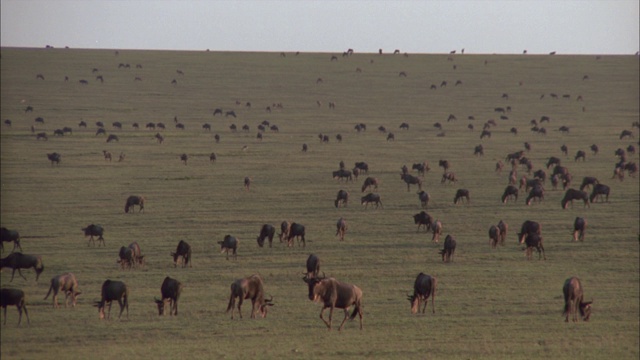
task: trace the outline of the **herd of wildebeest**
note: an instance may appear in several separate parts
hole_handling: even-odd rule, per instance
[[[574,183],[571,173],[558,157],[549,157],[545,168],[534,171],[532,163],[527,157],[531,145],[525,142],[524,149],[511,153],[496,163],[495,172],[500,174],[506,166],[511,166],[508,183],[499,201],[503,203],[517,201],[521,190],[525,193],[527,206],[545,199],[545,184],[548,179],[554,189],[561,187],[565,193],[559,205],[564,209],[573,205],[573,200],[581,201],[586,208],[599,201],[608,202],[611,188],[595,177],[584,177],[578,188],[571,187]],[[333,309],[344,309],[344,318],[339,327],[340,331],[347,320],[359,316],[361,330],[363,314],[362,309],[363,291],[357,286],[320,274],[320,258],[314,254],[309,254],[303,279],[308,286],[308,299],[323,304],[320,317],[330,330]],[[431,196],[422,187],[425,174],[431,170],[429,162],[413,163],[410,170],[406,165],[400,167],[399,178],[406,186],[409,192],[414,185],[418,190],[418,201],[423,210],[412,216],[419,230],[432,231],[432,241],[438,243],[443,232],[443,222],[427,213]],[[251,300],[251,318],[266,317],[268,308],[274,305],[272,297],[267,298],[262,276],[254,274],[234,281],[231,285],[227,310],[234,319],[235,310],[242,319],[241,307],[244,300]],[[369,164],[357,161],[351,170],[340,160],[339,168],[331,174],[336,181],[354,182],[363,175],[360,203],[366,208],[384,209],[381,196],[375,192],[380,184],[378,178],[369,175]],[[12,269],[11,282],[16,272],[26,280],[20,269],[34,268],[37,281],[44,269],[42,256],[23,254],[18,231],[1,227],[1,242],[13,243],[13,252],[0,260],[0,267]],[[592,302],[586,301],[582,286],[578,277],[570,277],[563,285],[565,321],[578,321],[578,312],[584,321],[590,320]],[[95,304],[101,319],[109,317],[112,301],[118,301],[121,315],[126,310],[128,315],[129,289],[124,282],[108,279],[102,284],[100,301]],[[425,312],[430,297],[435,314],[435,298],[438,281],[434,276],[421,273],[414,279],[413,294],[408,295],[412,313]],[[541,223],[526,219],[521,225],[518,234],[518,242],[524,246],[527,259],[531,259],[533,251],[537,251],[540,259],[545,258]],[[65,294],[65,305],[75,306],[77,297],[80,293],[76,277],[72,272],[51,277],[51,285],[45,299],[53,292],[53,306],[58,307],[58,294]],[[182,282],[167,276],[160,286],[161,299],[155,299],[160,316],[164,314],[167,306],[171,315],[178,315],[178,303],[183,286]],[[623,181],[626,176],[637,177],[638,165],[626,157],[635,154],[635,146],[629,145],[626,149],[618,148],[615,153],[619,160],[614,164],[611,181]],[[298,246],[306,247],[305,226],[296,222],[282,221],[278,235],[281,243],[291,247],[297,238]],[[138,243],[134,242],[119,249],[118,262],[123,270],[145,266],[145,258]],[[13,304],[18,308],[20,325],[23,311],[29,321],[24,291],[14,288],[2,288],[0,297],[6,320],[6,307]],[[509,226],[505,221],[501,220],[488,228],[488,235],[492,249],[505,244]],[[174,266],[191,267],[192,247],[181,239],[172,255]],[[89,245],[106,245],[103,225],[90,224],[81,230],[89,239]],[[227,258],[237,259],[239,239],[227,234],[218,244]],[[446,234],[441,254],[443,263],[453,262],[457,242],[453,235]],[[145,197],[131,194],[125,201],[124,212],[144,213]],[[441,183],[457,184],[458,178],[447,159],[440,159],[437,165],[443,169]],[[263,247],[267,239],[271,248],[276,232],[276,226],[264,223],[257,238],[258,246]],[[573,241],[584,241],[587,224],[586,218],[576,217],[573,226]],[[453,204],[469,204],[474,195],[468,189],[460,188],[455,193]],[[334,202],[336,208],[348,206],[350,196],[347,190],[339,189]],[[550,122],[549,117],[543,116],[539,119],[531,120],[532,131],[545,134],[544,122]],[[346,220],[341,217],[336,224],[336,237],[344,241],[348,228]],[[258,141],[266,130],[279,131],[277,126],[264,122],[258,125]],[[62,154],[56,152],[46,154],[52,166],[61,164]],[[484,126],[481,138],[491,137],[491,129],[496,123],[491,119]],[[634,138],[634,131],[624,130],[620,133],[620,140]],[[54,136],[63,136],[73,130],[67,127],[54,130]],[[380,126],[379,131],[387,134],[387,141],[395,141],[395,135]],[[36,140],[48,140],[47,133],[36,133],[32,127]],[[244,177],[244,190],[251,191],[251,177]],[[366,124],[358,122],[353,129],[358,132],[366,131]],[[580,149],[575,156],[575,162],[585,159],[586,153]],[[164,124],[147,123],[146,129],[165,128]],[[96,135],[105,134],[104,124],[98,123]],[[479,144],[474,151],[474,155],[483,156],[483,147]],[[330,142],[327,134],[319,134],[320,143]],[[108,135],[106,142],[119,141],[118,135]],[[270,112],[272,108],[281,108],[282,104],[274,103],[265,109]],[[511,111],[509,107],[494,109],[501,114]],[[187,153],[178,156],[186,166],[188,159]],[[161,144],[165,138],[158,132],[154,138]],[[105,160],[111,161],[111,152],[103,151]],[[559,149],[568,157],[568,148],[563,144]],[[175,117],[176,129],[186,128]],[[594,143],[590,148],[594,155],[600,150]],[[235,111],[227,111],[224,116],[237,117]],[[211,131],[211,124],[205,123],[202,131]],[[222,109],[216,109],[212,116],[223,115]],[[43,124],[45,120],[38,116],[34,124]],[[409,124],[401,123],[399,129],[408,130]],[[330,310],[328,322],[323,315],[326,309]],[[558,130],[567,134],[570,130],[564,126]],[[210,162],[216,161],[216,153],[210,155]],[[113,128],[121,128],[122,124],[116,121]],[[33,111],[33,106],[27,106],[25,113]],[[306,153],[308,146],[305,142],[301,150]],[[523,169],[527,175],[519,176],[518,171]],[[44,80],[44,75],[38,74],[35,79]],[[5,120],[5,126],[12,126],[11,120]],[[118,161],[124,161],[125,155],[121,153]],[[87,128],[83,120],[77,126]],[[81,80],[79,84],[88,85],[87,80]],[[104,82],[104,78],[100,75],[95,79]],[[243,125],[243,131],[249,131],[248,125]],[[455,120],[455,115],[450,115],[448,121]],[[640,128],[636,120],[631,126]],[[237,131],[234,123],[229,130]],[[341,142],[342,136],[337,134],[336,139]],[[441,129],[442,125],[436,123],[434,127]],[[401,78],[408,75],[404,72],[400,72]],[[177,70],[178,75],[185,75],[181,70]],[[515,126],[510,133],[517,134]],[[330,107],[335,109],[335,103],[331,102]],[[214,140],[220,141],[217,133]]]

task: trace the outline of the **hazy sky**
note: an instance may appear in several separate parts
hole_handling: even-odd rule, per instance
[[[466,53],[521,53],[524,48],[530,53],[587,54],[633,54],[640,49],[639,0],[531,0],[401,1],[211,1],[175,0],[171,1],[131,0],[1,0],[0,46],[41,47],[46,46],[80,48],[201,50],[224,51],[296,51],[341,52],[351,47],[357,52],[392,51],[396,49],[411,53],[439,53],[464,48]]]

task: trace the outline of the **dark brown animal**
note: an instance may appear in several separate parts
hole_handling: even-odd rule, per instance
[[[401,180],[402,180],[406,183],[407,187],[407,191],[410,191],[410,185],[418,185],[419,190],[422,190],[422,180],[419,178],[409,174],[400,174]]]
[[[379,182],[377,178],[371,177],[367,177],[364,182],[361,189],[361,192],[363,192],[368,189],[371,191],[373,187],[373,190],[377,190],[378,188]]]
[[[422,314],[424,314],[427,306],[429,297],[431,297],[432,303],[432,313],[435,313],[435,293],[437,285],[437,279],[434,277],[421,272],[415,279],[413,295],[408,295],[408,299],[411,304],[411,313],[414,314],[418,313],[420,309],[420,303],[423,302]]]
[[[419,231],[422,226],[424,226],[426,232],[427,231],[429,230],[432,224],[433,219],[429,214],[424,211],[421,211],[420,213],[413,215],[414,221],[414,223],[418,225],[417,231]]]
[[[18,232],[14,230],[10,230],[5,227],[1,227],[3,228],[0,228],[0,247],[3,252],[4,250],[4,242],[13,242],[14,244],[14,248],[13,246],[12,252],[14,252],[17,246],[21,251],[23,251],[21,246],[20,243],[20,236]]]
[[[342,204],[343,207],[346,207],[348,203],[349,194],[347,191],[343,190],[339,190],[337,194],[336,200],[334,202],[335,207],[337,208]]]
[[[500,231],[497,226],[493,225],[491,225],[491,226],[488,233],[489,234],[490,242],[491,247],[495,249],[500,241],[501,236],[500,235]]]
[[[610,187],[606,185],[602,184],[595,184],[594,187],[589,199],[592,204],[599,197],[602,201],[602,196],[606,196],[606,200],[608,203],[608,199],[610,191]]]
[[[93,243],[95,247],[95,243],[94,236],[98,236],[98,246],[100,246],[101,241],[106,248],[106,243],[104,238],[103,237],[104,230],[102,226],[93,224],[91,224],[84,228],[80,229],[85,232],[84,233],[85,237],[90,235],[89,243],[88,241],[88,246],[92,243]]]
[[[457,244],[455,238],[449,234],[448,234],[445,239],[444,244],[444,249],[439,252],[442,256],[442,261],[445,262],[452,262],[455,251]]]
[[[329,330],[331,330],[333,308],[344,309],[345,316],[338,330],[340,332],[349,315],[348,311],[351,306],[355,306],[350,318],[352,320],[359,314],[360,326],[360,330],[362,330],[362,290],[355,285],[341,282],[333,278],[309,278],[305,276],[303,279],[308,285],[309,295],[308,293],[309,300],[322,303],[323,305],[320,315],[320,317],[326,325]],[[325,320],[323,314],[328,307],[330,309],[329,316],[329,321]]]
[[[72,307],[75,307],[77,302],[77,296],[81,294],[78,290],[78,283],[76,278],[73,273],[66,273],[56,276],[51,279],[51,284],[48,292],[44,299],[46,300],[53,290],[53,307],[58,309],[59,305],[57,299],[59,292],[63,291],[65,295],[65,307],[68,307],[69,297],[71,297],[71,303]]]
[[[235,261],[237,258],[237,248],[239,243],[238,239],[230,235],[226,235],[223,240],[218,242],[221,246],[221,253],[226,251],[226,258],[228,261],[229,257],[229,251],[232,251],[232,255]]]
[[[56,152],[52,153],[48,153],[47,156],[50,161],[52,166],[53,166],[55,162],[58,166],[61,160],[61,154],[60,154]]]
[[[532,253],[534,248],[536,249],[539,255],[539,260],[542,255],[546,261],[546,257],[543,245],[543,238],[540,234],[534,233],[528,233],[525,239],[525,254],[528,260],[531,260]]]
[[[177,266],[178,258],[182,257],[182,266],[183,268],[188,266],[192,268],[191,257],[191,251],[192,253],[191,247],[186,241],[180,240],[175,252],[171,252],[170,254],[173,258],[174,266],[175,268]]]
[[[136,262],[134,256],[133,250],[129,247],[121,246],[120,250],[119,251],[119,258],[117,262],[121,265],[121,269],[124,269],[126,266],[129,270],[130,269],[135,266]]]
[[[526,201],[526,205],[530,205],[532,201],[536,199],[540,202],[544,199],[544,189],[541,185],[537,185],[532,188],[532,189],[527,197]]]
[[[596,187],[594,186],[600,182],[595,177],[591,177],[587,176],[588,177],[584,177],[582,183],[580,187],[580,191],[584,191],[585,188],[590,187]]]
[[[454,204],[456,204],[459,202],[465,203],[464,202],[465,198],[466,199],[467,205],[470,201],[469,190],[465,189],[458,189],[454,198]]]
[[[145,198],[141,196],[132,195],[127,198],[125,205],[125,213],[128,213],[130,209],[134,211],[134,206],[137,205],[139,206],[139,212],[141,212],[144,210],[144,206]]]
[[[287,221],[283,221],[281,224],[280,229],[281,227],[281,232],[282,233],[278,234],[280,242],[282,242],[285,240],[284,239],[288,238],[288,232],[289,234],[291,224]]]
[[[430,195],[426,192],[425,191],[421,191],[417,193],[421,204],[421,207],[426,209],[430,199]]]
[[[584,241],[587,222],[584,218],[580,217],[576,217],[575,221],[574,222],[573,241]]]
[[[521,232],[517,233],[518,237],[518,240],[519,244],[523,244],[525,241],[526,236],[529,234],[536,234],[540,235],[541,233],[541,227],[539,223],[534,221],[533,221],[528,220],[524,221],[521,227]]]
[[[450,183],[456,183],[458,179],[457,178],[454,172],[445,172],[442,177],[441,182],[443,184],[447,181]]]
[[[182,292],[183,286],[178,280],[171,278],[168,275],[164,280],[161,286],[161,299],[154,299],[158,309],[159,315],[165,315],[165,310],[168,302],[169,308],[169,315],[178,315],[178,301]]]
[[[565,192],[565,196],[561,201],[562,208],[565,210],[570,202],[573,207],[573,200],[583,200],[585,207],[589,207],[589,198],[586,192],[570,188]]]
[[[336,227],[337,228],[336,235],[334,236],[338,236],[341,241],[343,241],[347,230],[347,224],[345,220],[341,217],[337,222]]]
[[[29,255],[16,252],[10,254],[6,257],[0,260],[0,269],[7,267],[12,269],[12,274],[10,282],[13,281],[16,270],[22,278],[26,280],[26,277],[21,273],[21,269],[26,269],[33,268],[36,273],[36,283],[41,273],[44,271],[44,266],[41,257],[37,255]]]
[[[265,240],[268,239],[269,243],[269,247],[272,247],[273,238],[275,234],[275,227],[269,224],[264,224],[261,228],[259,236],[257,238],[257,242],[260,247],[263,247],[264,245]]]
[[[23,310],[27,318],[28,324],[30,324],[30,322],[26,305],[25,293],[21,289],[7,288],[2,288],[0,291],[0,305],[4,310],[4,324],[6,325],[7,316],[6,315],[7,306],[11,305],[15,305],[19,313],[19,319],[18,326],[20,326]]]
[[[315,278],[318,276],[320,269],[320,260],[318,256],[314,254],[310,254],[306,262],[306,267],[307,271],[305,275],[306,277],[310,279]]]
[[[227,309],[227,312],[231,311],[231,319],[234,319],[234,314],[236,298],[238,298],[238,302],[237,307],[240,318],[242,318],[241,307],[244,299],[251,299],[252,305],[251,318],[256,318],[256,315],[260,315],[264,319],[267,315],[268,306],[273,306],[272,297],[269,299],[265,299],[265,294],[263,282],[260,275],[255,274],[248,277],[236,280],[231,285],[230,297]]]
[[[302,247],[306,247],[305,233],[305,229],[304,225],[297,223],[293,222],[290,226],[287,236],[287,240],[288,246],[293,246],[293,242],[294,238],[298,238],[298,247],[302,243]]]
[[[376,206],[376,210],[379,206],[383,208],[381,200],[380,195],[372,193],[370,193],[360,198],[362,199],[361,200],[361,205],[365,205],[365,209],[367,208],[370,203],[374,203]]]
[[[114,300],[118,301],[121,309],[119,315],[120,318],[124,310],[127,310],[126,315],[128,319],[128,298],[129,298],[128,288],[125,283],[118,281],[107,280],[102,284],[101,293],[101,300],[93,305],[98,308],[100,320],[105,319],[105,307],[108,302],[109,308],[106,318],[109,319],[110,317],[111,305]]]
[[[497,225],[497,226],[500,232],[500,243],[503,247],[507,236],[508,228],[508,224],[502,220],[501,219]]]
[[[519,189],[512,185],[508,185],[505,189],[501,198],[501,201],[506,204],[508,199],[513,198],[515,202],[516,201],[517,201]]]
[[[583,290],[580,280],[576,277],[571,277],[566,280],[563,286],[563,292],[565,305],[563,314],[565,317],[565,322],[569,322],[569,317],[573,316],[573,322],[577,322],[578,318],[577,314],[579,310],[584,322],[588,321],[591,315],[593,301],[587,302],[583,301],[584,297]]]

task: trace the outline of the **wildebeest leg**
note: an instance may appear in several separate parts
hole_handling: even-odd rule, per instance
[[[118,299],[118,303],[119,303],[121,309],[119,315],[119,319],[120,319],[125,307],[125,305],[122,300],[123,299]],[[128,315],[128,312],[127,313]]]
[[[4,323],[6,326],[6,322],[7,316],[6,318],[7,307],[4,307]]]
[[[112,301],[109,301],[109,307],[107,317],[107,319],[110,319],[110,314],[112,303]]]
[[[320,314],[320,318],[321,318],[328,328],[330,331],[331,329],[331,324],[333,308],[334,307],[330,307],[329,320],[329,322],[328,322],[324,319],[323,314],[325,310],[328,307],[323,307]]]
[[[242,319],[241,308],[243,301],[244,296],[239,296],[238,305],[238,312],[241,319]]]
[[[341,330],[349,315],[348,309],[350,308],[346,307],[344,309],[345,316],[340,326],[338,331],[342,331]]]
[[[428,298],[425,298],[424,301],[422,313],[424,314],[426,312],[426,308],[428,304]],[[421,298],[419,301],[422,300]]]

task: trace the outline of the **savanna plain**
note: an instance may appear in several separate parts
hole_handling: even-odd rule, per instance
[[[639,355],[639,178],[612,179],[617,148],[638,147],[639,91],[639,62],[636,56],[384,54],[272,53],[195,52],[1,48],[1,225],[19,232],[24,253],[41,255],[45,268],[37,283],[32,269],[22,271],[27,280],[3,268],[0,285],[25,291],[31,325],[10,306],[0,334],[2,359],[85,358],[237,358],[532,359],[637,359]],[[592,176],[612,188],[608,201],[562,207],[563,188],[554,189],[547,178],[544,200],[527,206],[523,188],[517,201],[500,202],[511,168],[504,156],[523,149],[528,141],[533,170],[544,169],[549,156],[557,156],[573,175],[572,188],[578,188],[584,176]],[[302,278],[309,253],[320,256],[322,273],[359,286],[363,290],[364,328],[359,331],[356,319],[337,332],[343,313],[335,310],[331,332],[319,318],[321,305],[310,301]],[[408,192],[399,169],[427,160],[431,169],[423,176],[423,189],[432,196],[426,211],[444,224],[443,237],[451,233],[459,243],[452,262],[444,264],[430,233],[417,229],[412,216],[422,210],[414,184]],[[244,318],[231,320],[226,310],[232,281],[256,273],[263,277],[266,292],[274,301],[266,318],[250,319],[247,302],[243,307]],[[562,285],[571,275],[581,278],[586,300],[594,302],[590,322],[564,322]],[[351,170],[356,162],[367,162],[370,176],[378,178],[383,208],[361,207],[363,174],[351,182],[331,178],[341,160]],[[284,219],[306,225],[306,246],[287,247],[275,238],[272,246],[259,247],[255,240],[263,223],[278,226]],[[114,303],[110,320],[99,320],[95,304],[105,279],[125,281],[130,291],[128,318]],[[51,298],[44,300],[52,276],[73,271],[82,293],[75,308],[52,308]],[[434,313],[412,315],[407,298],[420,271],[438,278]],[[541,223],[547,260],[527,260],[515,234],[526,219]],[[159,316],[154,300],[166,275],[184,283],[177,316]],[[143,268],[122,271],[117,261],[119,247],[138,241],[147,262]],[[182,239],[193,247],[193,268],[174,267],[170,253]],[[510,226],[505,245],[492,250],[487,229],[502,219]],[[81,228],[93,223],[104,226],[106,246],[90,246]],[[229,233],[240,240],[237,259],[225,259],[217,242]],[[572,242],[573,220],[580,215],[589,222],[584,242]],[[144,212],[124,213],[125,200],[130,194],[146,197]],[[446,159],[459,180],[454,184],[442,184],[438,161]],[[349,224],[344,242],[335,237],[335,223],[341,216]],[[341,188],[350,192],[349,206],[336,208],[333,201]],[[458,188],[470,190],[470,202],[455,205],[452,198]],[[257,126],[266,120],[280,131],[266,130],[259,141]],[[479,138],[484,124],[493,118],[490,137]],[[61,153],[61,163],[52,165],[45,154]],[[216,108],[235,112],[236,117],[212,114]],[[146,123],[165,123],[166,129],[146,129]],[[65,126],[73,130],[61,137],[52,133]],[[586,160],[573,161],[578,149],[586,152]],[[531,130],[534,118],[547,135]],[[98,122],[103,122],[106,135],[96,135]],[[638,163],[638,154],[628,153],[626,161]],[[485,155],[474,156],[475,146],[482,145]],[[499,160],[506,163],[501,174],[494,170]],[[533,177],[519,165],[518,177]],[[6,242],[2,258],[11,252],[13,245]],[[622,130],[631,130],[633,137],[619,138]],[[353,129],[359,122],[367,125],[366,132]],[[252,180],[248,191],[242,186],[245,176]],[[103,149],[113,154],[113,161],[105,161]],[[35,139],[39,132],[47,133],[48,141]],[[117,135],[119,141],[106,142],[107,135]],[[596,155],[588,148],[594,143],[600,148]],[[564,144],[570,149],[565,157],[559,148]],[[161,144],[153,137],[158,132],[165,138]],[[330,141],[322,143],[317,134],[327,135]],[[495,107],[511,108],[502,115]]]

